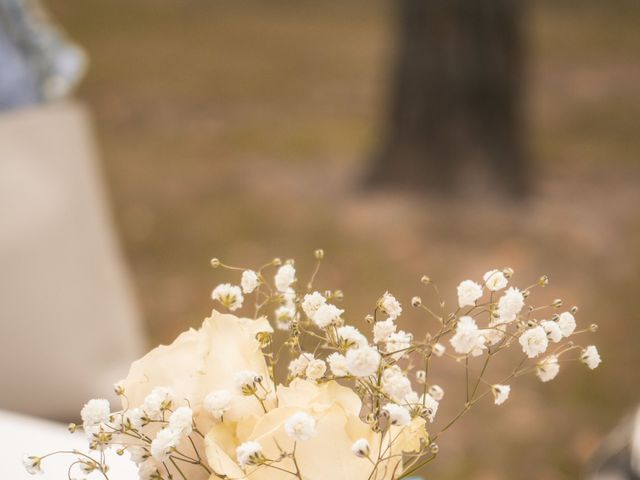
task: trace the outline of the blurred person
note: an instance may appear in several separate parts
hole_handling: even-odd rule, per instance
[[[76,419],[80,408],[87,398],[110,395],[108,385],[126,375],[129,363],[141,353],[142,345],[138,311],[114,232],[97,164],[89,116],[82,104],[66,99],[85,72],[86,57],[44,13],[42,6],[33,0],[0,0],[0,265],[0,324],[3,334],[0,338],[0,409],[65,420]]]
[[[0,0],[0,67],[0,109],[4,110],[17,107],[33,105],[41,101],[49,101],[63,98],[69,94],[82,77],[86,68],[86,58],[82,50],[66,39],[62,32],[50,21],[41,5],[35,0]]]

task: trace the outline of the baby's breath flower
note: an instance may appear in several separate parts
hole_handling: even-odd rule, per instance
[[[500,405],[504,403],[508,398],[510,393],[510,389],[511,389],[509,385],[504,385],[496,384],[491,387],[494,397],[494,401],[496,405]]]
[[[369,456],[370,452],[370,445],[368,441],[364,438],[360,438],[353,443],[351,448],[353,453],[358,457],[363,458]]]
[[[433,345],[432,350],[433,354],[438,357],[442,357],[446,351],[446,347],[440,343],[437,343]]]
[[[487,344],[492,346],[498,344],[504,337],[506,333],[506,325],[502,324],[495,324],[492,322],[489,327],[489,328],[481,330],[481,332],[485,339]]]
[[[373,375],[377,372],[381,359],[380,355],[376,349],[368,346],[358,348],[349,350],[346,354],[346,360],[347,368],[351,375],[358,377],[365,377]]]
[[[505,291],[505,292],[498,302],[497,314],[501,323],[513,322],[524,306],[524,296],[518,288],[511,287]]]
[[[312,316],[312,320],[318,327],[322,329],[327,327],[330,325],[334,325],[340,323],[341,319],[340,317],[345,310],[339,308],[334,305],[330,304],[322,304],[316,311]]]
[[[322,306],[326,304],[326,298],[320,293],[316,291],[305,295],[301,304],[301,306],[308,318],[312,319],[317,310]]]
[[[287,263],[279,268],[274,278],[275,284],[278,291],[283,292],[287,291],[294,282],[296,278],[296,271],[293,265]]]
[[[256,272],[252,270],[246,270],[242,272],[241,283],[242,291],[246,294],[250,294],[256,289],[259,284],[259,280],[258,276]]]
[[[257,441],[249,441],[241,444],[236,450],[236,457],[241,468],[245,468],[250,465],[255,465],[260,464],[266,460],[262,452],[262,446]]]
[[[421,403],[421,402],[420,398],[416,392],[412,390],[412,391],[407,394],[404,398],[402,402],[398,402],[400,403],[411,410],[411,407],[415,406]]]
[[[137,445],[131,445],[126,448],[130,455],[131,460],[137,465],[140,466],[146,460],[150,457],[150,453],[145,447]]]
[[[81,411],[81,416],[84,428],[86,429],[108,423],[110,415],[110,408],[109,401],[105,399],[92,399],[84,405]]]
[[[411,300],[411,305],[415,308],[419,307],[422,305],[422,301],[420,297],[416,296],[413,296]]]
[[[385,369],[382,375],[382,386],[385,393],[387,393],[392,400],[397,403],[404,403],[406,400],[413,392],[410,380],[406,376],[397,365]]]
[[[226,283],[217,286],[212,293],[212,299],[220,302],[220,303],[231,311],[234,311],[242,307],[244,299],[240,287]]]
[[[130,429],[136,430],[140,430],[144,426],[145,412],[140,408],[132,408],[134,409],[127,410],[124,414],[124,420],[125,430]]]
[[[403,426],[408,425],[411,421],[411,417],[409,411],[405,408],[397,404],[393,403],[389,403],[383,406],[383,410],[388,414],[390,423],[396,426]]]
[[[276,329],[285,331],[290,329],[291,323],[297,316],[296,309],[294,305],[292,306],[282,305],[275,310],[274,315],[275,315]]]
[[[594,369],[598,367],[601,362],[601,358],[596,347],[592,345],[582,350],[581,357],[581,361],[587,365],[590,369]]]
[[[349,371],[347,365],[346,358],[341,354],[337,352],[334,352],[327,357],[327,361],[332,372],[334,376],[338,377],[349,376]]]
[[[287,435],[297,441],[305,441],[310,439],[317,435],[316,426],[316,420],[312,416],[305,412],[297,412],[286,420],[284,427]]]
[[[138,472],[139,480],[158,480],[163,478],[160,473],[160,469],[163,465],[154,458],[149,458],[142,462],[139,466]]]
[[[288,367],[289,371],[292,376],[303,376],[305,373],[309,365],[315,358],[313,354],[303,352],[299,357],[291,361]]]
[[[174,397],[174,393],[170,388],[164,387],[156,387],[145,398],[143,404],[144,411],[149,418],[154,419],[161,417],[162,412],[171,408]]]
[[[256,384],[262,382],[262,376],[254,371],[245,370],[236,373],[234,379],[235,384],[238,391],[244,395],[253,395],[256,391]]]
[[[433,422],[437,413],[439,405],[439,401],[435,398],[429,393],[421,397],[420,402],[424,409],[424,416],[431,422]]]
[[[95,471],[97,467],[97,463],[95,461],[91,461],[87,460],[88,461],[82,461],[78,464],[81,471],[83,474],[88,475]]]
[[[308,363],[305,373],[306,377],[312,380],[317,380],[321,378],[324,374],[327,368],[326,364],[323,360],[319,359],[314,359]]]
[[[523,351],[529,358],[533,358],[545,352],[548,346],[548,339],[545,331],[541,326],[537,326],[525,331],[518,340],[522,347]]]
[[[558,321],[558,325],[564,337],[568,337],[573,334],[576,328],[576,324],[575,317],[569,312],[564,312],[559,315]]]
[[[220,421],[225,413],[230,407],[233,396],[228,390],[223,389],[221,390],[213,391],[206,396],[203,401],[203,408],[217,420]]]
[[[110,417],[110,421],[108,425],[109,430],[120,431],[122,431],[123,427],[123,416],[120,412],[120,414],[115,414]]]
[[[25,455],[22,459],[22,463],[25,469],[29,474],[34,475],[40,475],[44,473],[41,466],[41,458],[37,456],[29,456]]]
[[[402,330],[391,334],[387,339],[385,349],[386,353],[390,353],[392,357],[396,360],[407,354],[408,349],[412,346],[413,335]]]
[[[431,385],[429,388],[428,392],[430,396],[434,398],[436,401],[440,402],[444,396],[444,392],[443,388],[438,385]]]
[[[484,274],[483,279],[487,288],[491,291],[497,291],[507,287],[508,281],[506,277],[502,271],[493,269],[489,271]]]
[[[559,372],[560,368],[557,356],[551,355],[537,363],[536,368],[536,374],[542,382],[547,382],[555,378]]]
[[[396,332],[397,327],[393,320],[394,319],[389,318],[388,320],[376,322],[373,327],[373,340],[375,344],[387,341],[390,335]]]
[[[402,314],[402,309],[400,304],[396,298],[388,292],[384,292],[386,293],[379,299],[378,304],[378,308],[390,318],[394,320],[398,318]]]
[[[482,290],[482,286],[475,282],[471,280],[465,280],[460,283],[457,288],[458,298],[459,307],[462,308],[466,306],[474,306],[476,302],[483,294]]]
[[[337,328],[337,332],[338,336],[342,343],[347,347],[356,347],[367,346],[368,344],[367,338],[356,328],[348,325]]]
[[[114,384],[114,391],[116,395],[120,396],[124,395],[125,391],[124,384],[123,386],[122,382],[118,382]]]
[[[175,432],[180,435],[187,435],[191,434],[193,427],[193,412],[191,408],[183,406],[176,409],[171,415],[169,419],[169,427]]]
[[[424,370],[417,370],[415,373],[416,381],[417,379],[418,383],[423,384],[426,382],[426,371]]]
[[[549,340],[555,343],[560,342],[563,336],[561,329],[558,323],[554,321],[543,321],[539,324],[544,330]]]
[[[164,461],[169,457],[171,450],[175,448],[179,444],[180,438],[180,433],[170,428],[164,428],[157,433],[156,436],[151,443],[151,449],[150,449],[152,457],[159,461]]]
[[[456,352],[462,354],[476,356],[481,355],[483,350],[486,348],[485,343],[486,340],[481,330],[479,330],[473,318],[468,316],[464,316],[459,318],[455,334],[451,337],[450,342]]]

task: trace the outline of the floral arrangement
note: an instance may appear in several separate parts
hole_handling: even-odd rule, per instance
[[[435,328],[420,339],[398,327],[405,309],[389,291],[379,297],[365,318],[369,336],[347,323],[345,311],[336,305],[344,298],[341,290],[314,291],[314,282],[324,255],[322,250],[315,251],[316,266],[307,283],[300,280],[292,259],[282,263],[278,258],[255,270],[231,267],[214,258],[211,266],[228,270],[238,277],[239,285],[222,283],[213,290],[212,299],[229,312],[236,312],[248,303],[245,296],[253,295],[251,319],[214,310],[198,330],[183,332],[170,346],[160,346],[132,364],[128,377],[114,386],[123,408],[113,413],[106,399],[91,399],[81,411],[82,425],[70,424],[70,432],[84,431],[89,441],[89,452],[70,451],[23,458],[28,472],[38,474],[49,455],[68,454],[74,456],[67,478],[82,478],[89,474],[109,480],[105,449],[114,448],[119,455],[127,452],[138,467],[140,480],[287,479],[312,479],[387,480],[408,478],[437,457],[439,437],[480,401],[491,397],[497,406],[508,400],[513,379],[531,373],[545,383],[557,377],[562,363],[578,361],[593,369],[601,362],[596,346],[579,346],[574,340],[577,335],[598,330],[595,325],[577,330],[574,308],[563,312],[561,299],[540,307],[528,303],[535,288],[548,285],[547,276],[522,289],[509,285],[514,271],[508,268],[488,271],[480,282],[465,280],[458,285],[456,308],[448,309],[435,283],[425,275],[420,283],[439,300],[436,308],[429,307],[416,295],[410,302],[416,313],[430,318]],[[465,367],[465,398],[457,415],[441,423],[435,419],[446,390],[431,381],[430,368],[433,362],[451,359]],[[489,380],[497,355],[509,350],[521,350],[520,360],[506,377]],[[476,361],[477,377],[469,366]]]

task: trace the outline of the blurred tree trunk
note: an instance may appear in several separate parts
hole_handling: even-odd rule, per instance
[[[377,156],[370,179],[373,184],[390,184],[411,185],[427,190],[439,189],[448,192],[454,185],[456,175],[467,162],[483,161],[491,175],[492,182],[514,195],[523,195],[528,191],[527,153],[523,145],[523,116],[522,107],[524,38],[522,20],[524,4],[521,0],[397,0],[400,11],[400,35],[396,61],[390,111],[383,145]]]

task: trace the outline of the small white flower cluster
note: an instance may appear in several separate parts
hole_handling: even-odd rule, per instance
[[[210,264],[241,273],[237,286],[226,282],[215,287],[211,297],[231,313],[246,306],[245,296],[255,295],[253,320],[215,313],[246,334],[246,347],[230,363],[241,367],[226,366],[226,353],[217,366],[203,362],[202,355],[212,349],[204,342],[193,350],[195,368],[173,385],[182,388],[178,396],[170,386],[153,387],[139,405],[129,405],[124,385],[116,385],[116,392],[123,397],[124,410],[112,413],[108,400],[90,400],[81,411],[84,430],[89,436],[91,450],[98,451],[119,444],[119,452],[127,451],[138,467],[141,480],[232,478],[249,477],[254,469],[270,469],[299,478],[330,478],[336,475],[300,471],[306,465],[297,444],[323,445],[327,451],[313,453],[330,455],[337,446],[351,445],[351,456],[365,478],[381,478],[375,471],[406,471],[438,454],[437,438],[480,400],[493,397],[494,405],[503,405],[511,395],[511,379],[533,372],[544,383],[558,376],[561,362],[577,361],[594,370],[602,361],[595,346],[578,346],[575,336],[597,330],[595,325],[578,331],[574,308],[555,314],[547,310],[561,308],[561,300],[538,306],[529,304],[534,287],[547,286],[546,276],[525,289],[510,285],[513,269],[487,270],[481,281],[463,280],[457,287],[457,305],[450,309],[441,297],[437,308],[432,310],[416,295],[409,300],[414,311],[436,322],[436,330],[419,338],[399,327],[406,313],[400,301],[388,291],[382,294],[365,317],[365,328],[347,324],[341,291],[317,291],[312,286],[324,253],[320,249],[314,254],[318,264],[308,283],[299,281],[294,261],[276,259],[259,269],[228,267],[215,258]],[[431,363],[450,357],[465,368],[466,389],[461,412],[434,434],[427,431],[440,423],[437,413],[446,396]],[[507,377],[497,377],[491,368],[497,355],[513,346],[521,352],[522,361]],[[102,457],[79,456],[76,463],[84,473],[99,471],[108,479],[108,468]],[[27,456],[22,460],[28,473],[41,474],[43,457]],[[185,475],[179,467],[181,462],[197,469],[202,476]],[[278,362],[287,362],[287,377],[278,379]],[[426,275],[421,282],[440,296],[439,290]],[[274,326],[284,338],[282,345],[275,345]],[[346,435],[340,441],[325,437],[338,434],[344,426]],[[470,369],[471,362],[483,362],[480,368]],[[384,454],[392,449],[408,456]],[[276,267],[275,274],[267,275],[266,268]],[[401,468],[389,462],[400,457]],[[199,453],[207,437],[207,452]]]

